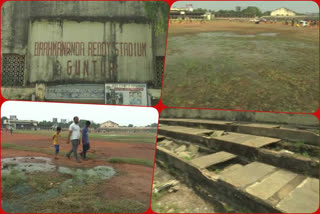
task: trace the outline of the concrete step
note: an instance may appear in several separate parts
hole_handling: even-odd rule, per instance
[[[310,178],[308,177],[282,200],[278,203],[276,207],[284,212],[291,213],[312,213],[316,211],[319,207],[319,180],[314,178]]]
[[[161,135],[158,134],[157,139],[159,141],[166,139],[165,138],[165,136]]]
[[[260,148],[264,146],[279,142],[281,139],[265,137],[258,136],[252,135],[243,134],[235,133],[227,133],[229,134],[218,137],[213,137],[213,139],[220,141],[228,142],[233,143],[240,144],[244,146],[256,148]]]
[[[230,171],[221,175],[221,179],[230,184],[236,188],[240,188],[242,189],[252,184],[260,179],[276,170],[277,168],[273,166],[258,162],[253,162],[251,163],[246,165],[242,167],[232,171]]]
[[[205,168],[225,162],[236,158],[237,156],[233,154],[226,152],[223,151],[204,156],[191,160],[191,163],[197,166],[202,169]]]
[[[302,141],[319,147],[319,135],[313,132],[305,130],[294,128],[282,127],[277,124],[250,123],[246,123],[226,121],[211,120],[199,119],[181,119],[165,118],[161,118],[159,123],[163,124],[179,126],[196,127],[202,127],[208,129],[217,129],[234,132],[263,136],[268,137],[279,138],[294,141]]]
[[[225,200],[228,203],[234,203],[235,206],[244,206],[254,212],[262,212],[307,213],[311,213],[317,210],[319,203],[319,183],[318,179],[308,177],[259,162],[252,162],[246,165],[235,164],[227,167],[222,171],[218,173],[211,172],[205,169],[199,169],[199,165],[193,164],[176,157],[174,154],[159,147],[157,154],[157,159],[166,160],[166,165],[172,171],[182,171],[180,175],[187,176],[187,180],[192,180],[197,183],[197,189],[201,186],[208,191],[214,197]],[[204,168],[206,167],[204,158],[202,163]],[[206,158],[212,155],[207,155]]]
[[[183,133],[195,135],[201,135],[213,133],[213,130],[198,128],[192,128],[181,126],[162,126],[158,129],[164,130],[162,131],[167,131],[179,133]]]

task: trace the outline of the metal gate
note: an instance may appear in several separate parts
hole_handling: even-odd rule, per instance
[[[24,73],[25,57],[24,55],[12,54],[3,54],[2,62],[1,79],[1,85],[4,86],[23,86],[24,80]]]
[[[156,69],[155,67],[156,75],[154,84],[156,88],[157,87],[161,88],[162,82],[162,75],[164,67],[164,56],[156,56]]]

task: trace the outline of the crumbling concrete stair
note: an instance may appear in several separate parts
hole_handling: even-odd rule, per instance
[[[275,143],[280,141],[280,139],[251,135],[235,133],[229,132],[225,135],[217,137],[210,137],[204,138],[214,132],[213,130],[204,129],[196,128],[191,128],[179,126],[161,126],[158,131],[163,135],[169,136],[174,138],[178,138],[188,140],[196,140],[200,143],[210,144],[210,141],[214,143],[220,142],[222,149],[226,143],[233,144],[237,144],[242,147],[248,147],[259,148],[270,144]]]
[[[237,156],[227,152],[222,151],[216,153],[204,156],[191,160],[192,164],[193,164],[202,169],[203,168],[207,168],[213,165],[219,164],[224,162],[229,161],[236,158]]]
[[[254,162],[234,170],[220,173],[221,179],[237,188],[241,189],[247,193],[264,201],[280,210],[280,211],[290,213],[311,213],[317,210],[319,205],[319,183],[318,179],[307,177],[285,170],[272,166],[258,162]]]
[[[310,213],[314,212],[318,209],[319,201],[319,183],[318,179],[312,178],[299,174],[294,173],[283,169],[259,162],[252,162],[246,165],[235,164],[228,167],[218,173],[211,172],[192,162],[188,162],[178,157],[173,153],[163,148],[157,148],[157,160],[165,162],[168,167],[182,170],[184,176],[188,176],[188,179],[195,179],[196,183],[209,191],[212,195],[219,194],[224,194],[217,197],[236,202],[234,204],[247,206],[255,212],[273,212],[296,213]]]
[[[301,141],[312,144],[312,145],[319,146],[319,135],[315,133],[309,131],[291,128],[283,127],[279,125],[273,124],[246,123],[225,121],[212,120],[198,119],[189,119],[167,118],[161,118],[159,123],[163,124],[177,126],[198,127],[202,127],[208,129],[215,129],[233,132],[237,132],[247,134],[257,135],[261,136],[277,138],[285,139],[295,141]]]
[[[217,137],[211,136],[214,130],[198,128],[194,128],[179,126],[163,125],[159,127],[159,133],[164,136],[174,139],[200,144],[212,150],[219,151],[224,151],[251,159],[255,159],[259,161],[296,172],[306,174],[315,177],[319,177],[319,162],[320,161],[300,156],[280,153],[280,152],[262,148],[268,145],[275,144],[281,141],[281,139],[252,135],[230,132],[228,132],[224,135]]]

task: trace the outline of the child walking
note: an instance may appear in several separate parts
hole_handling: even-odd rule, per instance
[[[86,124],[82,131],[82,139],[83,149],[81,153],[80,154],[83,160],[86,160],[86,154],[89,149],[90,149],[89,138],[88,134],[89,128],[91,124],[91,122],[90,121],[86,121]]]
[[[61,127],[57,127],[56,132],[53,136],[52,138],[55,149],[55,159],[58,159],[59,149],[59,145],[60,141],[59,143],[60,137]]]

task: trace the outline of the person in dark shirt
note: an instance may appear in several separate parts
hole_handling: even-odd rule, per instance
[[[90,149],[89,138],[88,134],[89,128],[91,124],[91,122],[90,121],[86,121],[86,125],[85,126],[82,130],[82,142],[83,150],[80,154],[83,160],[86,160],[86,154],[89,149]]]

